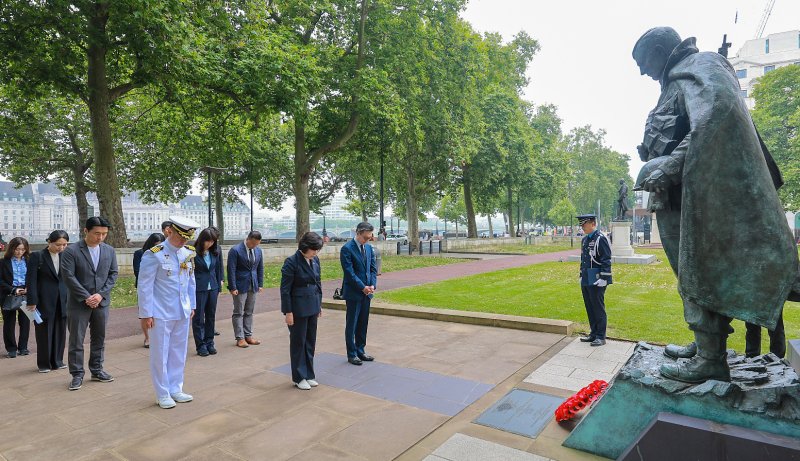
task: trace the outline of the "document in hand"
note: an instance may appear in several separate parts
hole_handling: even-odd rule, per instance
[[[39,324],[43,323],[43,320],[37,308],[32,311],[30,310],[25,306],[24,306],[19,309],[29,318],[29,319],[37,324]]]

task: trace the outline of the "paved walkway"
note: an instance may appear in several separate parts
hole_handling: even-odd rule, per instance
[[[36,373],[34,356],[0,360],[4,418],[0,426],[0,460],[326,460],[387,460],[470,461],[474,460],[575,461],[603,459],[560,446],[573,424],[556,424],[551,413],[541,414],[542,432],[531,438],[473,422],[515,389],[562,398],[570,396],[581,383],[608,378],[626,359],[632,344],[612,341],[598,349],[561,335],[377,315],[371,317],[368,351],[378,359],[357,368],[346,363],[343,351],[344,312],[326,310],[320,323],[317,352],[319,387],[307,392],[292,387],[288,374],[288,331],[276,309],[277,290],[268,290],[254,324],[263,344],[240,350],[230,339],[228,315],[223,309],[217,326],[223,333],[217,345],[220,354],[203,358],[190,352],[184,389],[195,396],[195,401],[165,411],[155,406],[146,353],[135,328],[106,342],[106,370],[117,378],[112,384],[86,381],[81,391],[66,391],[69,375],[64,369],[46,374]],[[562,258],[562,254],[511,257],[432,268],[383,274],[381,286],[405,286]],[[121,311],[135,314],[133,309],[114,310],[112,319]],[[326,293],[339,283],[326,283]]]

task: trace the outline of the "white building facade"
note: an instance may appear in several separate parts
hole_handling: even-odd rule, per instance
[[[78,210],[75,196],[64,196],[54,185],[47,183],[38,183],[17,188],[12,182],[0,181],[0,231],[5,242],[16,236],[23,236],[32,243],[43,243],[52,230],[61,229],[67,231],[73,240],[78,238],[83,223],[78,223]],[[188,217],[195,220],[205,228],[208,224],[208,211],[207,204],[201,196],[188,196],[177,204],[148,204],[143,202],[137,192],[123,195],[122,202],[123,216],[128,237],[133,241],[144,241],[151,233],[160,231],[160,224],[172,215]],[[250,210],[243,202],[225,204],[223,208],[226,238],[236,239],[245,236],[250,230]],[[99,215],[99,204],[95,194],[89,194],[87,198],[90,208],[89,215]]]
[[[740,84],[742,95],[745,99],[748,108],[753,109],[755,103],[752,97],[752,90],[758,82],[758,78],[780,67],[800,64],[800,29],[775,34],[771,34],[766,37],[747,41],[740,49],[734,57],[729,59],[736,72]]]

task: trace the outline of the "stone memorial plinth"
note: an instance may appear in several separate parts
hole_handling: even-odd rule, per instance
[[[565,446],[616,459],[634,442],[660,412],[667,412],[800,439],[800,383],[797,372],[783,361],[771,354],[749,359],[729,351],[728,361],[731,368],[731,383],[712,380],[696,385],[684,383],[664,378],[659,374],[659,366],[675,361],[663,354],[663,347],[639,343],[630,359],[614,379],[605,394],[593,405],[564,442]]]
[[[612,239],[611,240],[612,264],[650,264],[656,260],[655,255],[647,255],[635,254],[634,250],[630,243],[631,221],[612,221],[610,226]],[[580,262],[580,255],[568,256],[568,261],[573,262]]]

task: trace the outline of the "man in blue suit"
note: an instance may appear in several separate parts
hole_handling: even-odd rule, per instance
[[[261,250],[258,246],[261,242],[261,233],[257,231],[251,231],[245,241],[234,246],[229,251],[227,265],[228,290],[232,293],[234,306],[232,318],[233,328],[237,346],[244,348],[254,345],[261,344],[261,341],[252,337],[253,317],[256,295],[263,291],[263,259]]]
[[[346,315],[345,338],[348,362],[354,365],[362,365],[362,361],[373,361],[374,357],[366,354],[364,349],[366,341],[370,303],[376,288],[377,280],[377,268],[372,246],[365,244],[372,239],[374,227],[366,221],[357,225],[355,238],[344,245],[340,251],[340,260],[344,274],[342,295],[346,302]]]

